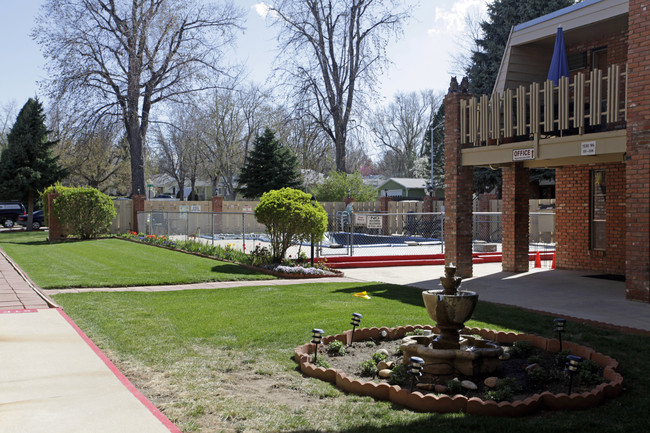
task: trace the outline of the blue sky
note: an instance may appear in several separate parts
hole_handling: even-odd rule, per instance
[[[449,84],[450,75],[460,75],[459,71],[452,71],[452,53],[458,50],[458,43],[464,32],[465,17],[468,11],[485,11],[486,0],[428,0],[412,1],[404,0],[404,3],[414,5],[413,17],[408,23],[401,39],[390,44],[387,53],[393,64],[382,77],[379,91],[384,98],[389,99],[396,91],[410,91],[423,89],[446,90]],[[13,101],[20,107],[30,97],[41,94],[37,82],[46,78],[43,59],[38,46],[29,36],[42,0],[0,0],[0,107]],[[260,83],[264,83],[270,72],[275,53],[274,31],[267,26],[267,20],[261,14],[264,5],[272,4],[272,0],[235,0],[235,3],[247,11],[244,35],[239,36],[237,46],[230,55],[231,61],[244,63],[249,71],[249,78]]]

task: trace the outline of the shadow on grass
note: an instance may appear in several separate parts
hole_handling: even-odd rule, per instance
[[[250,275],[258,275],[266,279],[276,279],[277,277],[260,272],[259,271],[235,264],[227,262],[219,262],[220,264],[213,266],[211,270],[213,272],[223,274],[230,274],[237,275],[235,274]],[[213,258],[213,260],[220,260],[216,258]]]
[[[424,306],[420,289],[408,286],[381,283],[379,284],[375,284],[365,285],[361,287],[357,287],[343,288],[335,291],[334,293],[345,293],[354,294],[362,291],[366,291],[368,296],[382,298],[422,307],[423,309]]]

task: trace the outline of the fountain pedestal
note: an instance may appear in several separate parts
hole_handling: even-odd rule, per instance
[[[440,279],[444,290],[430,290],[422,293],[424,303],[431,318],[436,322],[436,326],[440,331],[439,335],[406,337],[401,347],[404,354],[404,360],[406,364],[411,356],[417,356],[423,358],[425,362],[423,372],[436,375],[449,375],[462,374],[468,376],[474,376],[493,373],[499,367],[499,356],[503,353],[503,349],[496,343],[469,335],[460,335],[465,323],[470,319],[478,300],[478,293],[459,290],[462,278],[455,276],[456,269],[453,265],[445,266],[445,276]]]

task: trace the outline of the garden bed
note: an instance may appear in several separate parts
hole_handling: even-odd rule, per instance
[[[542,409],[562,410],[581,409],[597,405],[606,397],[614,397],[622,391],[622,376],[615,371],[618,365],[614,359],[596,352],[589,348],[568,342],[562,344],[568,353],[579,356],[596,367],[590,380],[574,378],[571,395],[567,395],[568,383],[565,379],[563,366],[558,364],[559,341],[532,335],[497,332],[478,328],[465,329],[464,333],[474,334],[496,341],[514,355],[502,362],[500,371],[496,376],[501,383],[506,383],[513,388],[508,392],[499,394],[503,388],[498,386],[490,388],[483,382],[488,377],[468,378],[459,376],[457,382],[448,377],[435,379],[431,376],[423,376],[422,383],[438,385],[438,389],[426,390],[412,387],[411,378],[406,374],[397,374],[385,379],[375,377],[362,377],[363,371],[361,365],[382,349],[388,353],[386,361],[394,363],[393,372],[404,362],[398,350],[402,338],[408,333],[420,329],[436,330],[429,326],[421,327],[413,327],[360,329],[355,332],[353,344],[345,348],[346,354],[342,356],[328,355],[326,345],[335,340],[348,344],[351,337],[351,331],[324,339],[316,361],[313,360],[314,345],[308,343],[295,349],[295,358],[304,374],[334,383],[344,391],[373,397],[379,400],[388,400],[415,410],[426,412],[456,412],[461,411],[477,415],[518,416],[530,414]],[[546,372],[545,379],[538,373],[528,373],[525,368],[536,364]],[[520,341],[527,341],[529,348],[522,356],[516,355],[515,347],[526,346]],[[462,380],[470,380],[478,387],[475,391],[460,386]],[[386,338],[382,338],[381,331],[385,331]],[[324,362],[326,367],[317,366]],[[440,385],[448,389],[441,390]]]

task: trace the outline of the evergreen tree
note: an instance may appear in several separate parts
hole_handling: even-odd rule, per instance
[[[66,171],[58,165],[58,158],[51,155],[51,149],[57,142],[48,140],[49,132],[45,125],[45,117],[41,103],[36,99],[30,98],[21,110],[7,138],[7,147],[0,156],[0,194],[4,197],[26,201],[29,215],[26,229],[31,230],[33,218],[33,207],[35,199],[42,190],[66,176]]]
[[[496,0],[488,5],[488,19],[481,22],[482,38],[475,41],[479,50],[472,51],[470,62],[465,71],[469,80],[469,91],[475,95],[492,94],[498,72],[511,29],[515,25],[525,22],[574,4],[575,0]],[[478,194],[496,188],[500,191],[502,182],[501,171],[477,166],[474,170],[474,192]]]
[[[492,94],[493,89],[500,64],[512,26],[525,22],[574,4],[575,0],[496,0],[488,4],[488,19],[480,23],[483,38],[475,40],[478,50],[472,51],[470,63],[465,70],[468,77],[470,86],[470,92],[477,95]]]
[[[267,127],[263,134],[255,139],[254,145],[241,171],[239,179],[239,190],[245,198],[257,198],[266,192],[283,188],[302,189],[301,176],[296,157],[289,148],[284,146],[274,137],[274,133]]]

